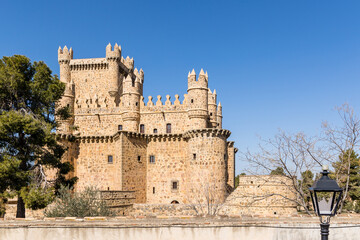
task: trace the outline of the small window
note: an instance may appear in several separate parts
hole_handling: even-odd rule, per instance
[[[138,102],[136,102],[136,106],[138,106]]]
[[[155,194],[155,187],[153,187],[153,194]]]
[[[172,181],[172,190],[178,190],[178,181]]]
[[[176,200],[174,200],[170,203],[173,204],[178,204],[180,203]]]
[[[132,87],[135,87],[135,81],[136,80],[132,79]]]
[[[113,156],[112,155],[108,155],[108,163],[113,163]]]
[[[141,162],[141,156],[138,156],[138,162]]]
[[[122,125],[118,125],[118,130],[121,131],[123,130],[123,126]]]
[[[213,116],[213,113],[210,113],[210,116]]]
[[[196,154],[194,152],[193,156],[193,160],[196,160]]]
[[[145,128],[144,124],[141,124],[140,127],[140,133],[144,133],[145,132]]]
[[[166,126],[166,133],[171,133],[171,125],[169,122]]]
[[[193,101],[195,100],[191,99],[191,103],[195,102]]]
[[[155,156],[151,155],[149,159],[150,164],[151,163],[155,163]]]
[[[157,133],[159,131],[157,129],[153,129],[153,133]]]

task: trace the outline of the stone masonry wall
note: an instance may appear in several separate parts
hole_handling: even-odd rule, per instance
[[[81,190],[88,186],[95,186],[100,190],[122,190],[122,151],[121,147],[118,147],[118,141],[111,137],[106,138],[82,138],[76,143],[78,144],[77,153],[74,157],[75,159],[75,175],[79,178],[76,184],[76,189]],[[108,159],[109,154],[113,157],[113,162],[109,164]]]
[[[233,188],[235,187],[235,153],[234,142],[227,142],[227,165],[227,174],[228,178],[227,180],[227,184]]]
[[[142,137],[134,137],[129,133],[120,133],[120,139],[121,147],[123,155],[122,156],[122,172],[117,177],[122,177],[122,190],[127,191],[135,191],[135,203],[146,203],[146,189],[147,183],[146,178],[147,174],[146,170],[147,166],[146,155],[147,148],[146,147],[146,139]]]
[[[147,203],[153,203],[170,204],[174,199],[180,203],[183,203],[187,201],[186,196],[186,161],[188,161],[187,152],[187,142],[181,138],[173,137],[173,135],[155,136],[155,135],[149,139],[147,151],[147,156],[145,161],[147,162]],[[172,189],[172,181],[177,181],[178,185],[178,190]],[[150,163],[150,156],[154,156],[155,160],[155,163]]]
[[[249,176],[240,176],[239,181],[239,186],[230,194],[220,212],[220,214],[233,216],[248,215],[290,215],[297,213],[297,204],[294,202],[287,199],[296,199],[296,194],[291,189],[291,180],[286,177],[282,176],[256,175],[251,175]]]
[[[224,202],[227,195],[225,178],[226,180],[226,161],[225,163],[226,155],[226,138],[229,133],[225,130],[213,130],[194,130],[187,133],[188,141],[188,165],[186,175],[187,173],[187,182],[188,186],[187,195],[188,199],[191,199],[191,203],[204,204],[209,197],[218,203]]]

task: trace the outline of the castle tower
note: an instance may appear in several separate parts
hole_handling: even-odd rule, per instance
[[[109,65],[109,89],[108,91],[111,97],[116,97],[119,91],[119,80],[120,76],[119,71],[119,64],[121,60],[121,47],[119,47],[116,43],[113,50],[112,47],[110,43],[109,43],[106,48],[106,59]]]
[[[191,73],[189,71],[188,80],[188,114],[191,124],[191,129],[198,129],[207,128],[208,112],[208,77],[204,72],[202,68],[201,70],[198,79],[196,79],[196,75],[194,69],[193,69]]]
[[[217,108],[217,113],[216,117],[217,121],[217,128],[222,129],[222,117],[223,119],[222,112],[222,107],[220,101]]]
[[[59,46],[58,53],[58,60],[60,67],[60,81],[65,84],[65,89],[64,94],[57,104],[57,108],[68,107],[71,113],[75,112],[74,111],[74,84],[72,80],[71,81],[70,61],[73,57],[73,51],[71,47],[69,51],[66,45],[62,50]],[[57,127],[57,132],[61,134],[71,134],[72,130],[71,129],[72,124],[73,126],[74,118],[72,117],[65,120],[57,120],[60,124],[58,128]]]
[[[209,88],[208,95],[208,109],[210,117],[209,126],[207,127],[212,128],[216,128],[217,126],[217,107],[216,103],[217,99],[216,90],[212,93],[210,89]]]
[[[123,130],[137,132],[138,130],[140,118],[140,99],[141,95],[140,92],[142,88],[142,80],[134,74],[129,73],[126,77],[123,82],[123,92],[121,97],[122,107],[123,108],[122,117],[124,123]]]
[[[205,204],[207,198],[211,198],[215,205],[223,202],[227,196],[226,183],[226,168],[225,170],[226,162],[227,149],[226,140],[230,134],[229,130],[215,129],[211,129],[197,129],[188,131],[185,135],[188,144],[188,148],[187,183],[187,199],[197,199],[200,203]]]

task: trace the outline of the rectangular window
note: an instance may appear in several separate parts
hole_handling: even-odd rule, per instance
[[[112,155],[108,155],[108,163],[113,163],[113,156]]]
[[[151,163],[155,163],[155,156],[151,155],[149,161]]]
[[[172,190],[178,190],[178,181],[172,181]]]
[[[166,133],[171,133],[171,125],[169,122],[166,126]]]
[[[144,133],[145,132],[145,128],[144,124],[141,124],[140,127],[140,133]]]
[[[194,152],[193,156],[193,160],[196,160],[196,154]]]
[[[153,194],[155,194],[155,187],[153,187]]]
[[[153,129],[153,133],[157,133],[159,131],[157,129]]]
[[[141,162],[141,156],[138,156],[138,162]]]
[[[123,130],[123,126],[122,125],[118,125],[118,130],[121,131]]]

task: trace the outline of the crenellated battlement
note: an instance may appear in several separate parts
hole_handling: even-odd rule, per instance
[[[121,63],[123,63],[127,68],[131,70],[134,69],[134,59],[129,57],[128,55],[125,59],[122,57],[121,58]]]
[[[106,59],[109,61],[120,61],[121,55],[121,46],[118,46],[117,42],[114,46],[114,48],[111,47],[113,46],[109,43],[106,48]]]
[[[188,90],[192,89],[203,88],[208,88],[208,72],[204,73],[203,69],[201,69],[199,75],[197,79],[197,77],[194,68],[191,73],[189,71],[188,76]]]
[[[185,110],[187,107],[187,103],[186,98],[187,100],[187,94],[184,94],[184,98],[182,102],[181,102],[179,98],[180,98],[178,94],[176,94],[175,97],[174,101],[171,100],[171,96],[167,94],[164,102],[162,96],[158,95],[156,98],[155,104],[153,100],[155,100],[152,96],[148,96],[148,99],[146,103],[145,102],[144,97],[141,97],[140,103],[140,107],[141,111],[157,111],[168,110],[166,111],[172,110],[176,110],[180,111],[181,110]]]
[[[59,64],[65,63],[69,63],[72,58],[73,60],[73,51],[71,47],[69,51],[67,47],[68,46],[64,46],[63,50],[59,45],[58,54],[58,60]]]

